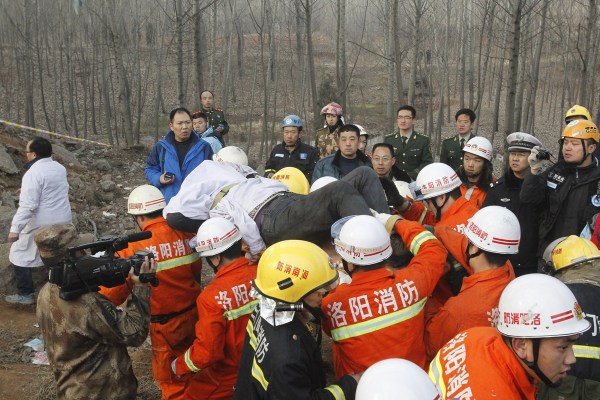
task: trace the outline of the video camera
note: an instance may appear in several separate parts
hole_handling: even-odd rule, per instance
[[[56,284],[60,287],[59,297],[64,300],[73,300],[85,293],[99,290],[99,286],[114,287],[124,283],[132,266],[135,274],[139,276],[141,282],[150,282],[155,288],[159,283],[155,273],[145,273],[140,275],[140,270],[146,256],[150,259],[154,258],[153,252],[145,250],[137,251],[134,255],[127,258],[119,258],[115,256],[116,252],[127,248],[129,243],[151,238],[153,232],[145,231],[121,237],[109,237],[98,241],[69,248],[67,258],[62,262],[55,266],[50,267],[49,282]],[[104,254],[99,256],[86,255],[78,258],[78,252],[88,249],[93,254],[104,252]]]

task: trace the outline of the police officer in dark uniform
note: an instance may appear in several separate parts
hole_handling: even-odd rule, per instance
[[[214,136],[218,138],[224,147],[225,145],[223,136],[227,134],[229,130],[229,126],[224,117],[224,110],[219,108],[213,108],[214,102],[214,94],[209,90],[205,90],[201,92],[200,97],[201,106],[202,110],[207,117],[207,121],[208,127],[213,127]]]
[[[430,140],[427,136],[417,133],[413,130],[416,119],[416,111],[414,107],[407,105],[400,107],[397,112],[397,121],[398,131],[385,136],[385,143],[391,144],[394,148],[397,167],[407,172],[411,179],[415,180],[420,170],[427,165],[433,162],[433,159],[430,148]]]
[[[518,253],[510,257],[516,276],[537,272],[538,263],[536,254],[538,245],[539,209],[538,205],[522,203],[520,199],[521,187],[529,169],[529,164],[527,160],[533,147],[542,145],[540,141],[532,135],[521,132],[516,132],[507,136],[509,159],[508,170],[495,182],[491,183],[482,207],[494,205],[506,207],[516,215],[519,221],[521,229],[521,239]]]
[[[287,115],[282,122],[283,141],[274,147],[266,163],[265,170],[265,176],[270,178],[274,174],[281,169],[285,167],[294,167],[302,171],[310,183],[315,165],[319,158],[318,150],[314,147],[304,143],[301,140],[301,136],[303,125],[300,117],[296,115]]]
[[[458,111],[455,116],[457,134],[442,141],[440,156],[440,162],[450,165],[456,171],[463,163],[463,149],[465,144],[471,139],[477,135],[471,131],[475,123],[476,115],[472,109],[464,108]]]

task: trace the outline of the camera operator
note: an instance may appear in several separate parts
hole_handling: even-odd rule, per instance
[[[131,360],[127,351],[127,346],[140,346],[147,338],[150,316],[148,303],[150,288],[139,280],[132,268],[129,274],[134,285],[132,294],[122,308],[118,309],[105,297],[93,291],[86,292],[71,300],[62,300],[60,286],[49,281],[40,291],[37,304],[37,315],[51,368],[56,379],[58,399],[134,399],[137,391],[137,380],[133,372]],[[78,240],[74,225],[67,224],[44,226],[34,235],[43,263],[50,268],[60,265],[66,259],[68,247],[72,246]],[[157,264],[152,260],[149,267],[147,259],[141,266],[140,273],[155,273]]]
[[[540,211],[539,242],[536,255],[541,258],[544,250],[550,242],[560,237],[571,235],[579,235],[588,220],[594,215],[600,211],[600,168],[598,164],[598,159],[593,155],[599,140],[598,128],[593,122],[586,120],[574,120],[569,123],[562,132],[560,141],[563,160],[558,161],[548,169],[544,171],[547,164],[548,152],[540,146],[533,147],[528,159],[531,173],[525,177],[520,194],[521,202],[537,205]]]

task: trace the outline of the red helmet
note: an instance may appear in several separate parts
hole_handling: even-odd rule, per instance
[[[342,116],[343,112],[341,105],[335,102],[330,102],[330,103],[323,107],[320,114],[322,115],[326,114],[330,114],[338,116]]]

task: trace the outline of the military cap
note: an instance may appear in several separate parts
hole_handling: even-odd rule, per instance
[[[507,136],[506,140],[508,144],[508,151],[531,151],[532,148],[536,146],[542,146],[542,143],[535,137],[527,133],[521,132],[514,132]]]
[[[66,255],[66,251],[69,246],[79,238],[73,224],[54,224],[41,227],[35,235],[34,239],[42,258],[51,258]]]

